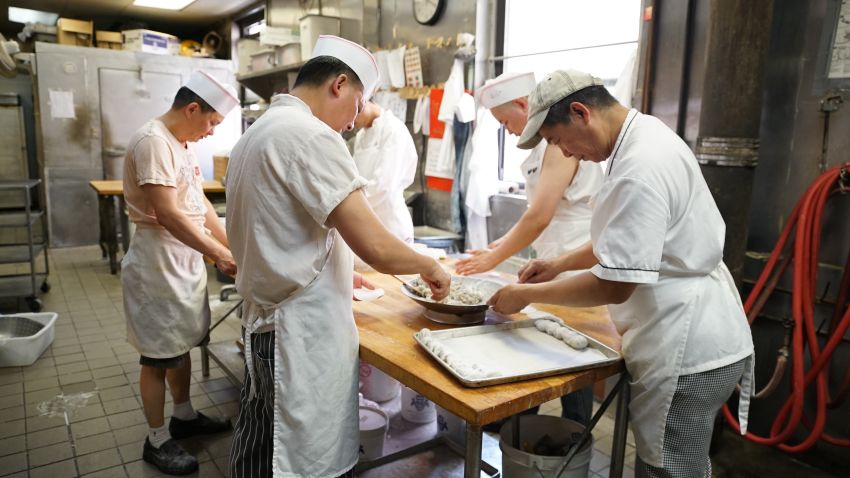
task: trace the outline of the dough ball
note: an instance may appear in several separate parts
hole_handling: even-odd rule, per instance
[[[585,349],[588,345],[587,339],[582,335],[567,329],[565,329],[568,333],[563,340],[571,347],[577,350]]]
[[[469,378],[471,373],[472,373],[472,369],[468,366],[464,364],[458,364],[457,366],[453,367],[456,373],[462,377],[467,378]]]

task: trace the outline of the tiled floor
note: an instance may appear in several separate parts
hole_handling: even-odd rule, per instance
[[[30,367],[0,368],[0,476],[57,478],[83,476],[112,477],[149,477],[160,476],[154,468],[141,461],[141,445],[147,431],[138,390],[138,354],[126,342],[119,276],[110,275],[97,247],[51,250],[51,291],[43,296],[44,310],[59,313],[53,345]],[[727,444],[715,459],[717,477],[794,476],[828,477],[833,475],[815,469],[771,448],[757,446],[724,432]],[[191,394],[194,406],[205,413],[228,416],[236,416],[238,391],[212,362],[209,377],[201,377],[198,349],[192,352],[194,373]],[[407,478],[460,476],[461,459],[442,447],[365,473],[364,478]],[[201,462],[198,477],[227,476],[226,463],[232,435],[227,433],[182,442]],[[613,426],[612,409],[596,428],[589,477],[608,477]],[[238,336],[239,320],[232,316],[212,332],[212,341],[233,340]],[[233,304],[218,302],[219,284],[211,273],[209,287],[214,319]],[[500,467],[497,437],[485,440],[484,456],[491,463]],[[629,433],[624,476],[633,477],[635,449]],[[0,313],[15,312],[25,304],[0,300]],[[560,402],[555,401],[542,405],[541,413],[560,415]]]
[[[55,478],[81,476],[114,477],[158,477],[156,469],[141,461],[141,444],[147,432],[139,395],[138,354],[126,341],[119,276],[110,275],[97,247],[51,250],[51,291],[43,296],[44,310],[59,313],[53,345],[30,367],[0,368],[0,476]],[[190,390],[194,407],[210,414],[232,416],[237,412],[238,391],[212,363],[209,378],[201,377],[198,348],[192,352],[194,373]],[[196,453],[200,462],[200,477],[222,476],[230,443],[230,434],[188,441],[186,446]],[[238,336],[238,322],[234,319],[224,322],[213,334],[213,341]],[[0,304],[0,312],[9,313],[22,304],[7,301]],[[210,280],[210,289],[217,289],[217,281]]]

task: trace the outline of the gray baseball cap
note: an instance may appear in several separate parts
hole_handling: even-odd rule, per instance
[[[551,106],[568,96],[587,87],[603,85],[600,79],[581,71],[570,69],[566,70],[557,70],[549,74],[537,84],[528,97],[529,110],[527,123],[520,137],[517,146],[522,149],[532,149],[542,140],[539,130],[548,114]]]

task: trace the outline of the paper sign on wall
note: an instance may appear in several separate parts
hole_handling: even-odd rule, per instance
[[[406,78],[406,85],[410,87],[419,87],[423,86],[423,75],[419,47],[414,47],[405,51],[404,58],[404,63]]]
[[[404,122],[407,116],[407,100],[403,98],[396,92],[380,91],[374,95],[375,102],[383,108],[392,112],[394,116]]]
[[[52,119],[76,119],[74,105],[74,100],[73,91],[51,90],[50,88],[49,93],[50,113]]]

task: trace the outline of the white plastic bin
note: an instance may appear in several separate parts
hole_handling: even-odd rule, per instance
[[[54,340],[54,328],[58,315],[49,311],[48,313],[33,313],[6,315],[0,315],[0,367],[28,366],[35,362]],[[34,326],[33,322],[40,324]]]
[[[430,423],[436,419],[436,411],[435,406],[432,402],[422,395],[407,387],[403,387],[402,392],[401,414],[404,419],[413,423]]]
[[[453,442],[463,446],[466,442],[466,421],[439,406],[436,406],[437,422],[437,426],[438,434],[442,435]]]
[[[557,468],[564,457],[560,456],[545,456],[529,453],[512,446],[512,421],[508,420],[502,427],[500,431],[500,449],[502,453],[502,473],[505,478],[553,478]],[[520,442],[533,444],[538,442],[544,435],[548,435],[557,442],[565,441],[575,433],[581,433],[585,429],[582,425],[574,421],[559,417],[543,415],[522,415],[520,419]],[[588,476],[592,450],[592,436],[574,457],[562,474],[560,478],[584,478]]]
[[[361,406],[359,410],[360,444],[359,459],[364,460],[370,460],[380,458],[383,454],[383,449],[389,421],[387,414],[381,410],[376,408]]]
[[[401,389],[400,383],[377,368],[361,360],[360,365],[360,388],[361,392],[366,399],[378,402],[384,402],[397,397]]]

